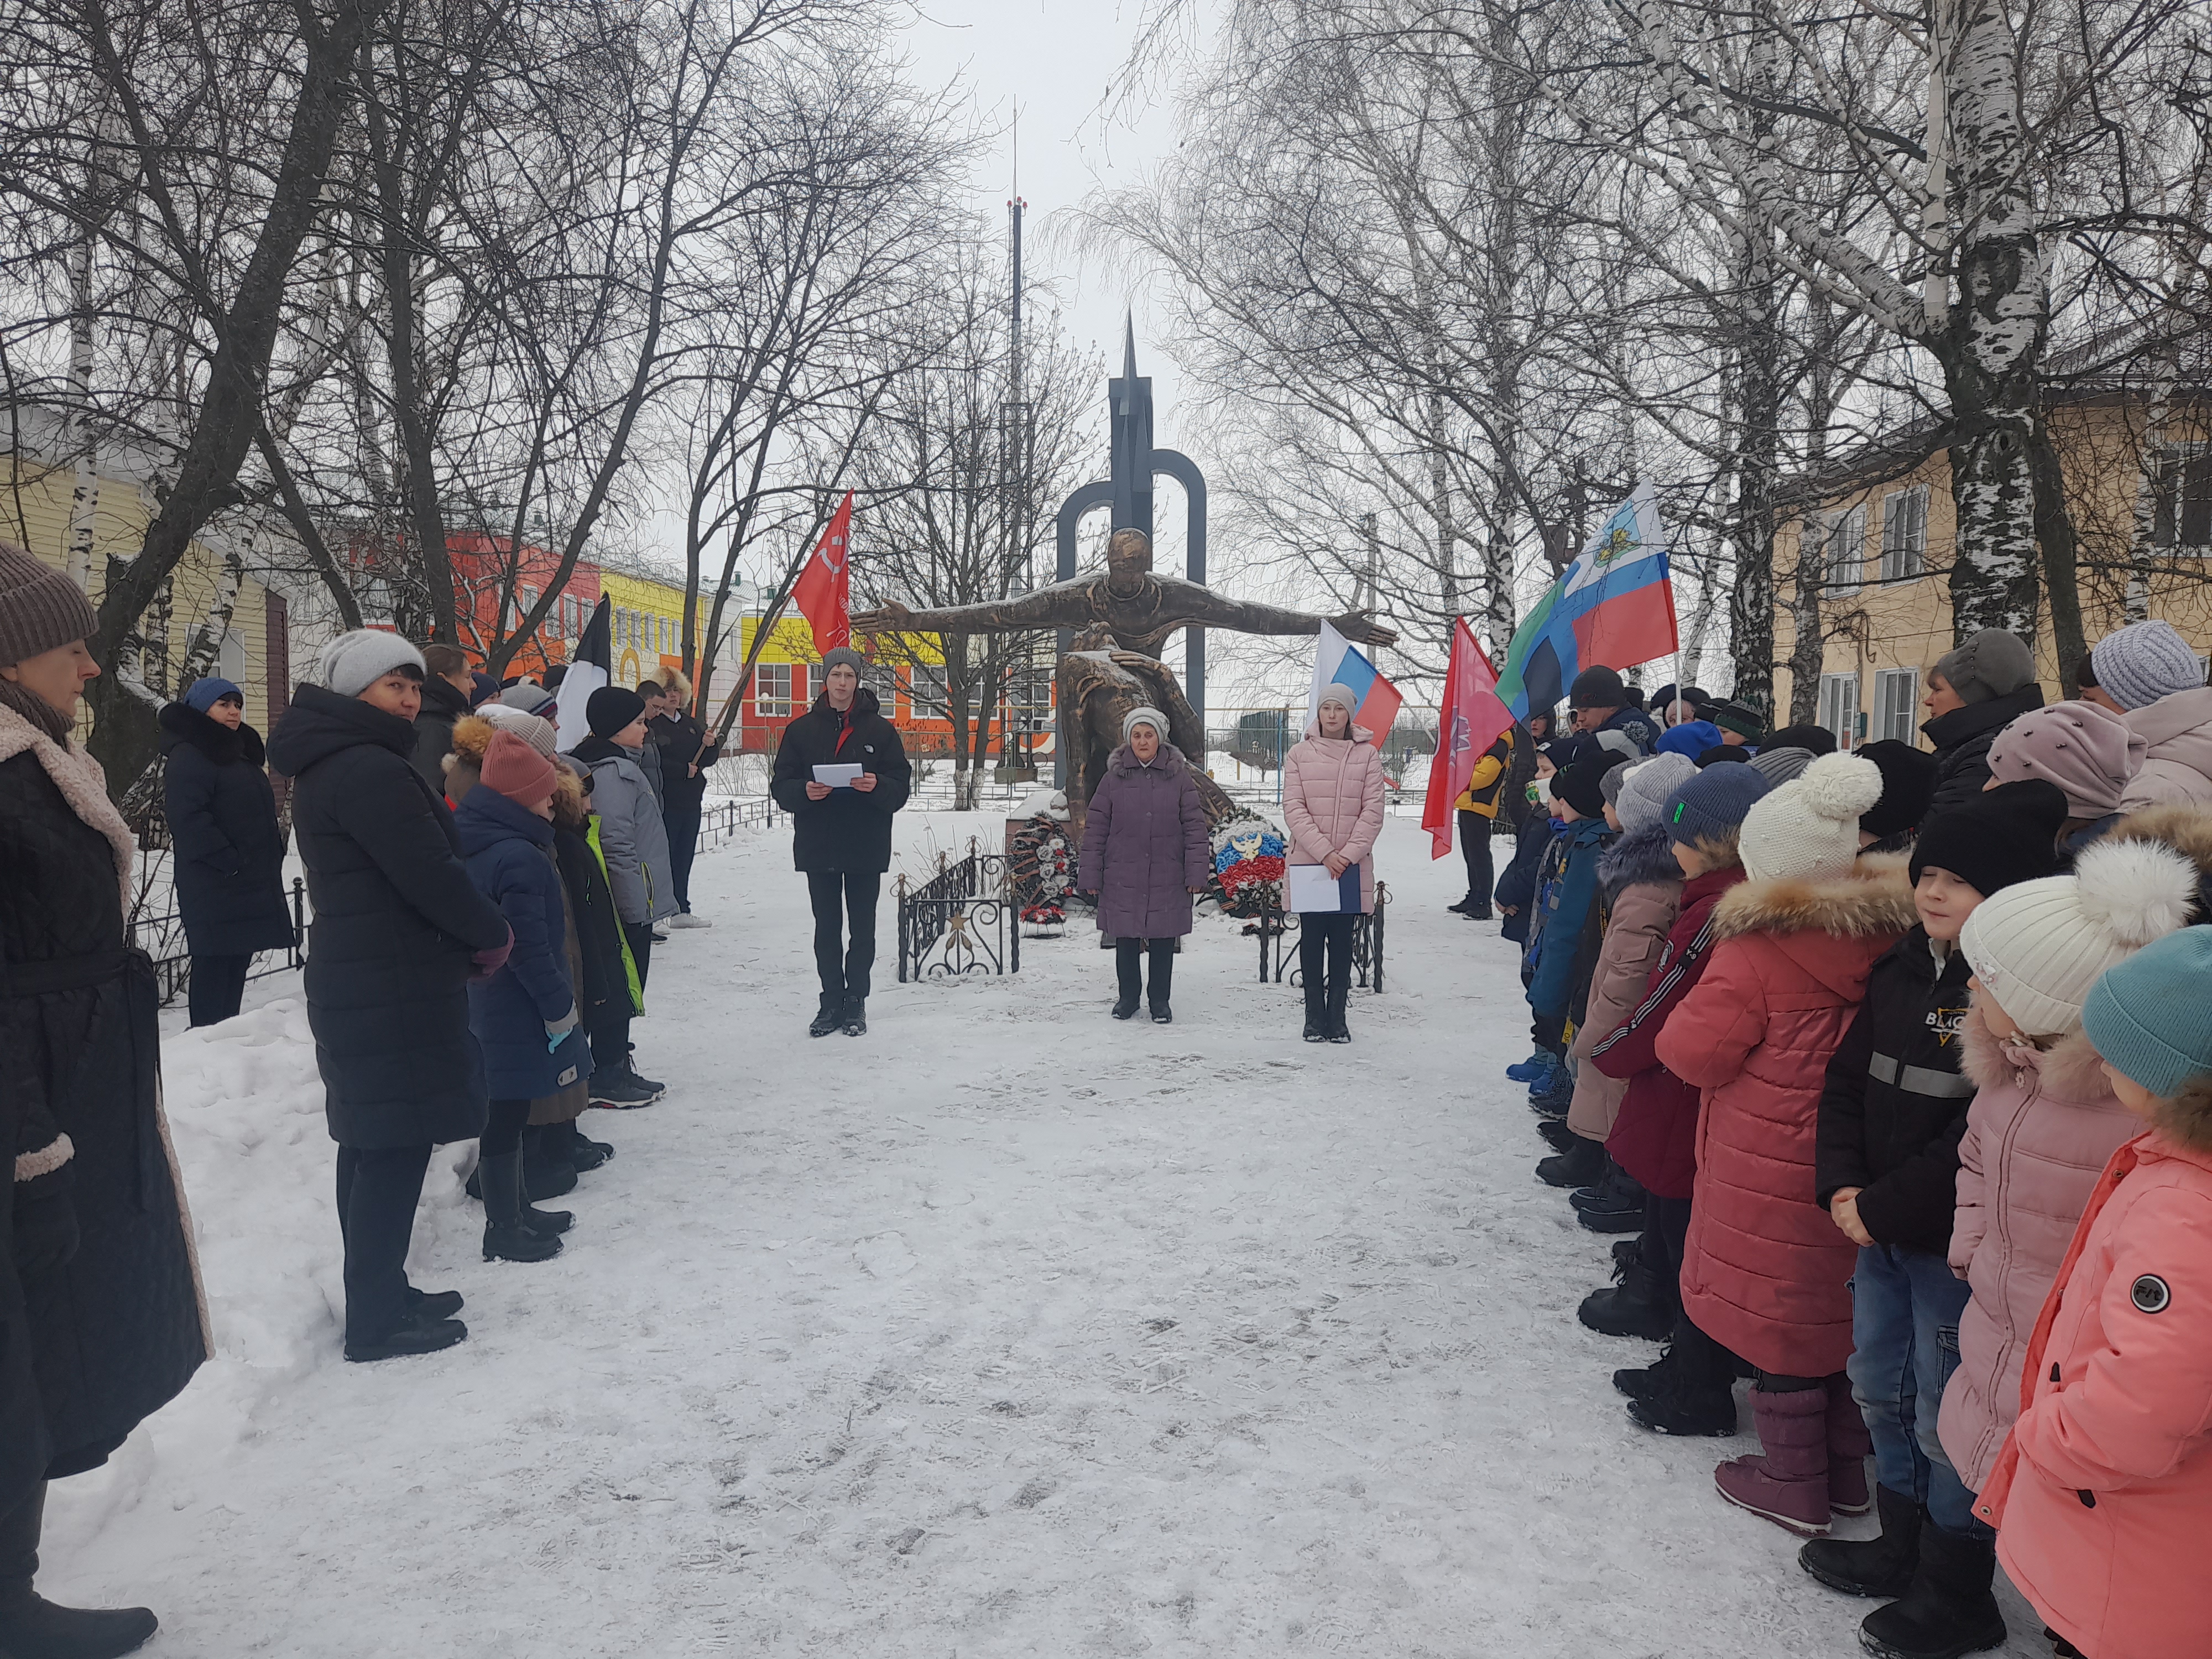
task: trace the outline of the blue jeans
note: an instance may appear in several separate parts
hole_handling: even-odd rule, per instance
[[[1937,1436],[1937,1411],[1944,1388],[1960,1363],[1958,1324],[1971,1292],[1941,1255],[1892,1246],[1862,1247],[1852,1281],[1855,1346],[1847,1370],[1873,1442],[1879,1483],[1921,1502],[1936,1526],[1955,1535],[1993,1536],[1972,1514],[1972,1498],[1948,1461]]]

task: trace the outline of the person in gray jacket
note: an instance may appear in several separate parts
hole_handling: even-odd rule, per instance
[[[655,793],[640,764],[638,752],[646,741],[645,701],[632,691],[608,685],[592,692],[585,709],[591,735],[569,752],[592,773],[592,804],[599,819],[599,840],[616,908],[632,954],[641,992],[647,983],[654,924],[677,913],[666,834]],[[614,1053],[615,1039],[595,1035],[592,1056],[596,1073],[614,1070],[619,1079],[657,1093],[665,1086],[635,1075],[628,1052]]]

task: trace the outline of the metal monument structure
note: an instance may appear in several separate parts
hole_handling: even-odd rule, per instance
[[[1182,485],[1186,501],[1186,579],[1202,586],[1206,584],[1207,494],[1204,474],[1194,462],[1176,450],[1155,447],[1152,380],[1137,373],[1133,316],[1126,323],[1123,374],[1109,380],[1110,438],[1109,477],[1074,490],[1061,505],[1056,518],[1056,580],[1066,582],[1077,574],[1079,528],[1083,519],[1103,507],[1111,509],[1110,530],[1135,529],[1152,540],[1154,533],[1154,477],[1164,474]],[[1202,726],[1206,709],[1206,629],[1194,624],[1186,629],[1184,693]],[[1055,745],[1055,784],[1063,789],[1067,783],[1066,745]],[[1073,630],[1063,628],[1058,635],[1058,654],[1064,658],[1073,647]]]

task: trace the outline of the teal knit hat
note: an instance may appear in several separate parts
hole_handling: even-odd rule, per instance
[[[2093,986],[2083,1009],[2083,1028],[2096,1051],[2108,1064],[2155,1097],[2172,1099],[2192,1076],[2212,1073],[2212,927],[2195,925],[2158,939],[2106,972]]]

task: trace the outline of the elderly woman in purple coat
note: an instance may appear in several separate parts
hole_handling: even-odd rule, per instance
[[[1115,942],[1119,984],[1114,1018],[1131,1018],[1143,991],[1142,957],[1150,954],[1149,1008],[1154,1023],[1170,1023],[1170,997],[1176,941],[1192,929],[1193,896],[1206,891],[1211,878],[1210,841],[1202,804],[1187,761],[1167,739],[1168,717],[1154,708],[1139,707],[1123,720],[1124,743],[1114,754],[1088,809],[1079,858],[1079,887],[1097,901],[1099,929]]]

